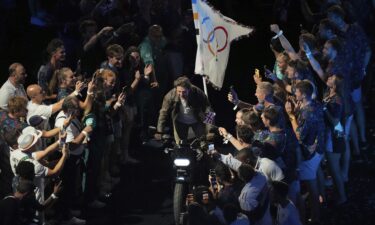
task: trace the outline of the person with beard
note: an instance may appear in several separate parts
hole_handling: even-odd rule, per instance
[[[64,60],[65,62],[65,56],[66,54],[64,44],[61,39],[54,39],[49,42],[49,43],[46,50],[49,56],[48,61],[46,65],[42,65],[39,70],[37,75],[38,83],[47,94],[46,99],[55,99],[56,97],[57,90],[57,86],[51,88],[49,84],[52,79],[56,70],[61,68],[63,65]]]
[[[14,63],[10,65],[9,70],[9,77],[7,81],[3,84],[0,90],[0,108],[6,110],[8,109],[8,102],[11,97],[18,96],[22,97],[27,98],[27,96],[23,85],[27,76],[26,71],[23,65],[19,63]]]

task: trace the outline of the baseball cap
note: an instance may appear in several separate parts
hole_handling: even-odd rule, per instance
[[[39,125],[44,122],[47,118],[43,116],[35,115],[33,116],[31,116],[28,120],[29,125],[33,127],[35,127]]]

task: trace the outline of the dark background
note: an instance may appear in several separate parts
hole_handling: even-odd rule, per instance
[[[121,181],[115,188],[110,199],[102,199],[108,203],[108,207],[104,209],[84,211],[83,217],[87,218],[88,224],[109,224],[168,225],[173,224],[172,207],[173,181],[172,163],[168,155],[164,154],[160,149],[141,147],[137,143],[133,143],[132,154],[142,162],[136,165],[127,165],[121,168]],[[276,21],[272,14],[272,0],[210,0],[211,4],[225,15],[245,25],[253,27],[255,31],[248,37],[232,43],[224,84],[221,91],[208,87],[209,98],[217,114],[216,124],[233,130],[235,113],[232,109],[234,107],[227,100],[228,86],[233,85],[242,100],[255,103],[255,85],[252,77],[254,69],[258,67],[261,71],[264,65],[272,68],[275,60],[269,46],[269,40],[273,35],[269,30],[269,25]],[[2,83],[8,78],[8,66],[14,62],[20,62],[25,66],[28,73],[26,84],[35,83],[37,71],[45,59],[44,49],[49,41],[57,36],[55,29],[39,29],[28,24],[29,16],[26,0],[16,0],[17,8],[12,11],[3,10],[0,4],[0,36],[4,36],[4,32],[11,38],[6,44],[0,46],[0,82]],[[329,204],[323,211],[323,225],[373,224],[375,208],[375,183],[374,179],[375,169],[373,155],[369,154],[364,164],[351,165],[350,180],[347,186],[350,204],[342,208],[335,208]],[[288,23],[279,25],[295,48],[301,27],[310,30],[311,28],[301,17],[298,0],[292,0],[291,4]],[[375,134],[375,122],[370,113],[374,109],[373,98],[375,91],[372,84],[366,103],[368,140],[371,142]],[[203,82],[199,76],[192,77],[193,83],[201,87]],[[331,198],[334,192],[333,188],[328,188],[328,193]],[[184,0],[184,7],[189,7],[190,1]],[[4,30],[5,24],[9,25],[10,29]],[[52,4],[57,1],[44,1]],[[131,140],[137,140],[136,136]],[[373,151],[373,145],[369,148]]]

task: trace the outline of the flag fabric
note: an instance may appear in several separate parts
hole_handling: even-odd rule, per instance
[[[211,83],[218,88],[222,87],[229,55],[230,45],[232,41],[242,36],[250,34],[254,29],[238,24],[233,20],[223,15],[210,6],[205,0],[192,0],[192,5],[194,21],[196,30],[197,50],[195,68],[195,74],[206,75]]]
[[[214,121],[216,114],[215,112],[207,112],[204,119],[203,123],[208,124],[209,124],[213,125],[214,123]]]

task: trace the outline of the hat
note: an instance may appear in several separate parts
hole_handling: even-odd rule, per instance
[[[31,116],[28,120],[29,125],[33,127],[35,127],[39,125],[44,122],[47,118],[43,116],[35,115],[33,116]]]
[[[28,126],[22,130],[22,134],[19,136],[17,140],[18,144],[18,149],[22,151],[25,151],[29,149],[34,146],[42,135],[42,132],[38,130],[31,126]]]

